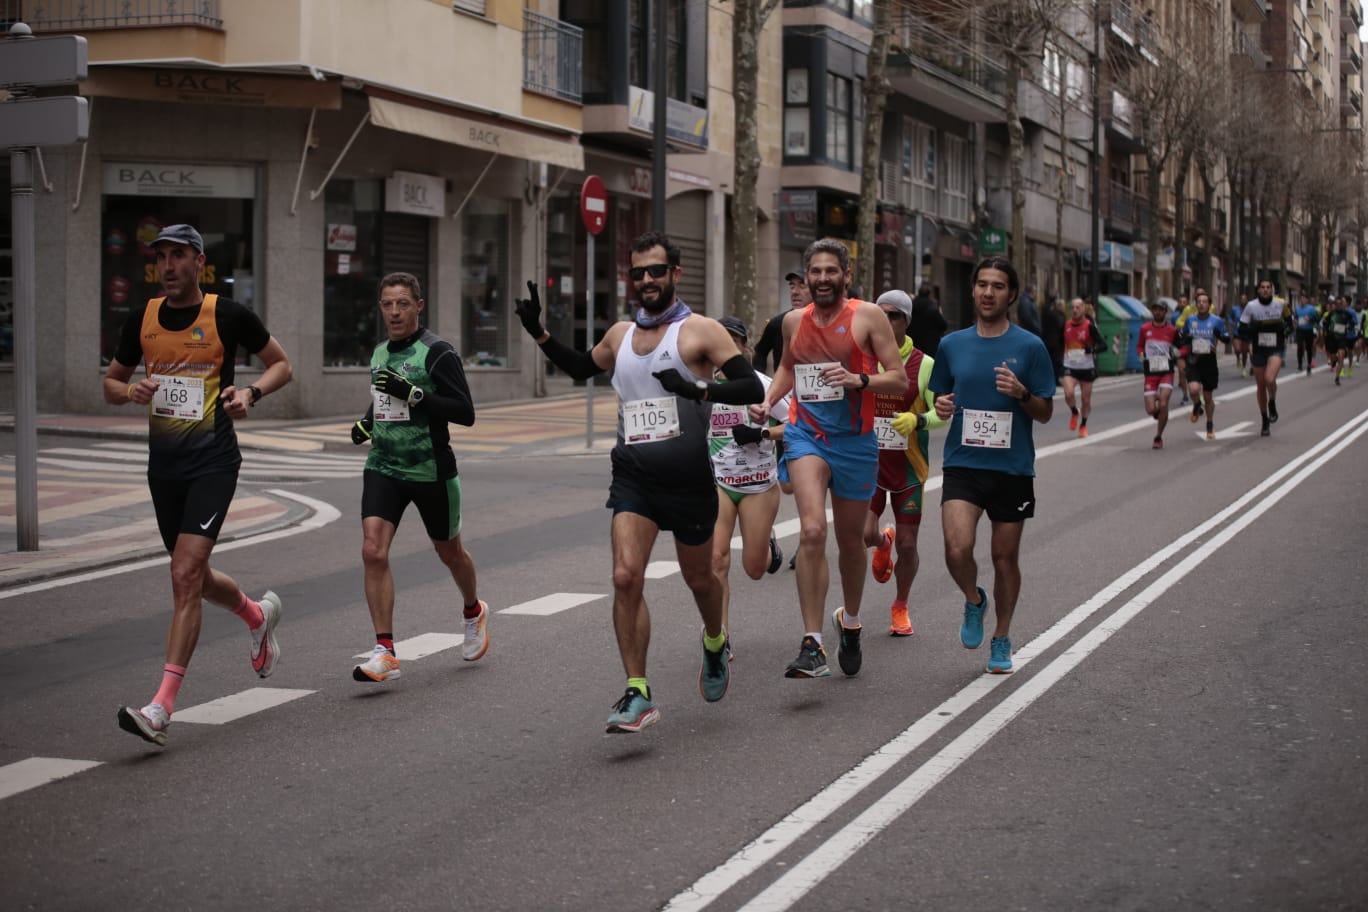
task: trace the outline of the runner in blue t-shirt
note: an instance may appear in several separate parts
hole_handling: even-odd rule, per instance
[[[1020,589],[1019,550],[1024,521],[1033,515],[1035,507],[1033,421],[1047,422],[1052,414],[1055,381],[1051,357],[1040,338],[1012,324],[1007,313],[1021,290],[1018,276],[1009,259],[990,256],[979,263],[973,274],[974,326],[943,337],[928,385],[934,393],[937,417],[950,421],[944,449],[942,520],[948,571],[965,597],[961,642],[968,650],[980,647],[983,637],[983,619],[990,601],[978,581],[978,567],[974,555],[977,524],[985,511],[990,518],[995,567],[1011,566],[994,574],[995,625],[987,671],[992,673],[1012,672],[1010,626]]]
[[[1306,301],[1294,309],[1295,334],[1297,350],[1297,370],[1301,372],[1304,363],[1306,372],[1309,375],[1314,365],[1314,358],[1316,338],[1316,327],[1320,320],[1320,311],[1312,302]]]

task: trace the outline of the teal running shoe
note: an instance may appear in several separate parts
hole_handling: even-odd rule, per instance
[[[636,733],[658,721],[660,715],[654,704],[635,687],[628,687],[624,694],[614,706],[614,711],[608,716],[606,733]]]
[[[980,600],[979,604],[975,605],[965,601],[964,606],[964,615],[960,633],[961,643],[965,649],[975,649],[981,646],[984,634],[983,627],[983,618],[988,606],[988,600],[985,590],[981,587],[976,587]]]
[[[986,669],[988,673],[997,674],[1009,674],[1013,672],[1012,653],[1012,645],[1009,637],[992,637],[990,644],[990,657]]]
[[[699,692],[707,702],[719,702],[726,694],[729,682],[730,651],[725,641],[723,647],[715,653],[703,647],[703,660],[699,676]]]

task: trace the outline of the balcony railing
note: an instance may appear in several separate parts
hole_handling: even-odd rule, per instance
[[[1006,71],[1002,65],[976,52],[967,44],[952,34],[929,24],[921,17],[906,9],[899,8],[893,19],[891,56],[900,55],[915,59],[955,81],[967,83],[1000,99],[1005,93]]]
[[[222,29],[221,0],[0,0],[0,22],[23,21],[39,33],[49,31],[113,29],[187,25]]]
[[[1143,49],[1153,53],[1158,47],[1157,31],[1149,13],[1134,15],[1131,0],[1111,0],[1110,8],[1111,24],[1116,30],[1129,37],[1137,50]]]
[[[1357,34],[1362,25],[1362,14],[1357,0],[1340,0],[1340,25],[1343,32]]]
[[[1346,35],[1342,39],[1340,45],[1340,52],[1341,72],[1359,73],[1362,68],[1362,57],[1358,46],[1359,42],[1357,36],[1350,37]]]
[[[525,89],[576,103],[581,102],[582,56],[582,28],[524,9],[523,49],[524,55],[524,71],[523,84]]]
[[[1209,226],[1212,231],[1222,234],[1227,233],[1226,218],[1226,211],[1212,206],[1209,210],[1205,201],[1200,199],[1189,199],[1187,209],[1191,223],[1191,227],[1201,229]]]
[[[1130,131],[1134,131],[1133,106],[1131,100],[1126,96],[1117,91],[1113,91],[1111,105],[1111,120]]]

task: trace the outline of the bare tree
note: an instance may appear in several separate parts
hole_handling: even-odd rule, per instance
[[[733,237],[732,255],[731,312],[750,325],[754,322],[757,291],[757,193],[761,160],[758,131],[758,98],[759,44],[765,23],[778,4],[778,0],[733,0],[733,80],[735,160],[732,205]],[[665,167],[665,162],[657,162],[655,167]]]
[[[862,90],[865,102],[861,164],[859,219],[857,231],[857,245],[860,255],[857,260],[855,281],[872,300],[875,296],[874,276],[875,266],[874,259],[875,243],[874,232],[879,195],[879,166],[882,143],[883,114],[891,87],[884,74],[890,45],[893,0],[873,0],[874,32],[868,56]]]
[[[990,58],[1001,61],[1005,68],[1005,120],[1009,137],[1008,170],[1011,205],[1011,254],[1022,273],[1030,273],[1029,253],[1024,220],[1026,202],[1023,166],[1025,151],[1025,133],[1019,114],[1021,79],[1039,70],[1047,37],[1059,23],[1067,20],[1069,11],[1076,8],[1078,0],[920,0],[928,15],[949,30],[971,36]]]

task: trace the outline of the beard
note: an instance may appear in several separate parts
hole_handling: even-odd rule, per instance
[[[638,303],[648,314],[657,315],[665,311],[674,303],[676,296],[676,287],[672,281],[655,286],[648,286],[656,289],[660,292],[654,301],[647,301],[641,291],[638,292]]]
[[[820,292],[817,287],[809,282],[809,291],[813,302],[818,308],[829,309],[838,305],[846,297],[847,285],[843,281],[831,283],[831,291]]]
[[[1268,305],[1272,300],[1271,294],[1267,296],[1260,294],[1257,299],[1263,304]]]

